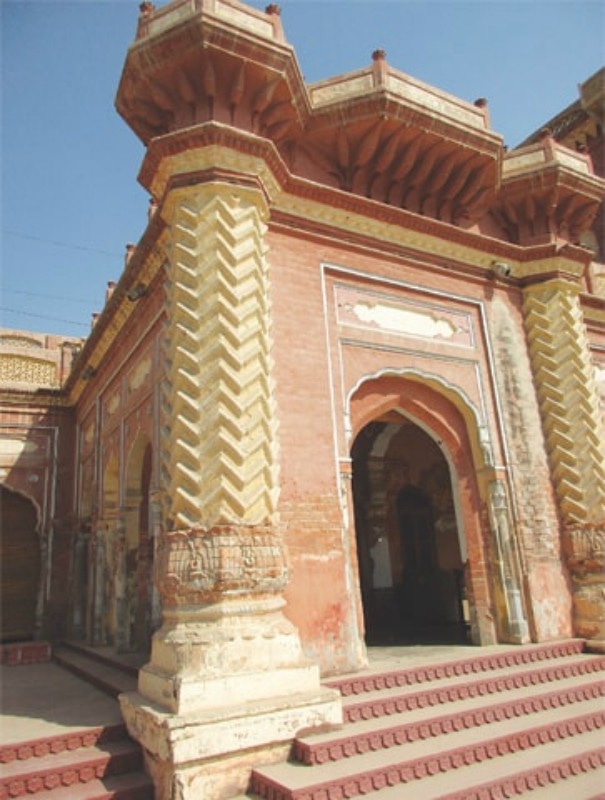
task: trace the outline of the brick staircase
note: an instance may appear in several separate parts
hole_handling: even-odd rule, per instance
[[[153,800],[153,784],[143,770],[142,755],[139,745],[130,738],[123,724],[116,723],[70,731],[38,739],[0,746],[0,800],[26,797],[32,800]],[[56,649],[53,655],[55,661],[114,697],[122,691],[131,690],[136,684],[136,666],[122,664],[91,649],[74,645],[65,645]]]
[[[129,658],[125,656],[118,659],[109,648],[90,647],[83,644],[72,642],[66,642],[54,648],[53,660],[58,664],[102,691],[117,698],[120,693],[125,692],[136,691],[138,670],[145,660],[143,656],[134,655]]]
[[[363,795],[380,800],[429,800],[436,798],[467,800],[513,797],[531,792],[532,800],[592,800],[605,797],[605,656],[584,654],[582,641],[571,641],[506,649],[456,660],[330,681],[343,694],[345,723],[341,730],[299,737],[293,745],[291,761],[253,771],[248,797],[269,800],[342,800]]]

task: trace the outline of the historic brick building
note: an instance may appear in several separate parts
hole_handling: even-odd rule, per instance
[[[124,698],[124,714],[150,755],[150,766],[163,797],[181,779],[193,796],[220,797],[221,784],[207,760],[244,776],[251,752],[280,754],[296,729],[338,721],[339,699],[319,685],[319,674],[353,671],[363,665],[367,642],[471,641],[477,645],[585,636],[597,648],[605,638],[603,595],[605,478],[602,395],[605,355],[602,132],[605,73],[592,76],[563,120],[509,153],[490,125],[485,101],[466,103],[396,70],[378,50],[368,67],[307,86],[274,5],[261,12],[231,0],[177,0],[157,10],[145,2],[117,93],[117,109],[148,149],[138,178],[152,196],[148,226],[137,247],[129,247],[124,271],[85,342],[61,342],[4,331],[1,344],[3,445],[2,506],[17,540],[3,536],[3,563],[23,557],[22,530],[30,556],[29,583],[13,589],[31,605],[11,636],[77,636],[126,651],[154,646],[139,679],[139,695]],[[205,767],[182,738],[184,728],[205,743]]]

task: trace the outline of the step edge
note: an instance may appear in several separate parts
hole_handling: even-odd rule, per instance
[[[423,765],[433,762],[446,765],[439,770],[444,772],[495,758],[516,756],[519,752],[575,740],[579,747],[583,747],[582,734],[589,736],[605,727],[605,711],[598,711],[570,720],[565,720],[557,725],[542,725],[526,730],[522,730],[511,736],[506,734],[469,745],[447,748],[440,751],[420,754],[411,759],[400,760],[395,763],[386,763],[370,769],[363,769],[364,765],[357,762],[357,772],[349,770],[346,774],[327,781],[317,774],[321,767],[315,767],[315,782],[307,784],[307,791],[315,791],[327,785],[335,786],[345,781],[357,781],[369,774],[377,774],[394,770],[423,770]],[[273,785],[285,788],[286,775],[277,780],[270,775],[271,767],[253,769],[254,779],[269,782]],[[587,717],[599,717],[599,724],[586,731]],[[553,732],[559,733],[557,729],[563,726],[567,729],[555,738],[549,738]],[[334,761],[329,765],[322,765],[328,773],[330,768],[334,766]],[[304,765],[292,765],[294,770],[305,769]],[[251,784],[254,791],[258,791],[259,783]],[[348,759],[351,765],[355,766],[355,760]],[[300,775],[295,770],[292,775]],[[314,780],[310,771],[309,778]]]
[[[440,800],[481,800],[485,795],[486,791],[491,798],[495,789],[511,784],[518,794],[529,792],[536,788],[565,781],[570,771],[574,775],[598,769],[605,765],[605,748],[597,748],[569,759],[561,759],[537,769],[524,770],[508,778],[502,778],[471,786],[445,795],[441,795]],[[579,768],[578,772],[573,771]]]
[[[96,747],[85,747],[47,756],[29,761],[16,761],[4,766],[4,774],[0,773],[0,787],[7,786],[12,782],[29,778],[34,778],[55,773],[62,773],[91,766],[108,766],[113,761],[132,758],[142,759],[142,752],[140,747],[134,740],[126,739],[107,743],[107,749]]]
[[[113,674],[105,676],[95,675],[94,671],[88,671],[85,666],[69,660],[59,653],[54,655],[53,660],[57,664],[101,691],[117,699],[118,695],[125,692],[133,690],[133,677],[127,675],[119,670],[115,670],[107,665],[101,665],[104,670],[111,670]],[[126,684],[125,679],[129,679],[132,683]]]
[[[429,739],[435,736],[447,735],[472,726],[464,725],[464,720],[468,715],[473,717],[473,727],[484,727],[508,719],[527,717],[531,714],[563,707],[573,710],[575,704],[605,697],[605,686],[595,683],[577,687],[576,692],[570,688],[567,692],[553,691],[510,702],[506,701],[496,704],[487,704],[423,719],[407,722],[403,721],[366,731],[346,733],[346,727],[340,731],[295,738],[292,748],[294,757],[309,766],[358,755],[358,747],[364,747],[369,740],[381,739],[381,749],[386,749],[421,738]],[[337,753],[345,748],[350,750],[353,745],[357,751],[352,754],[344,752],[339,757]],[[393,717],[373,718],[387,723]],[[430,736],[419,736],[424,729],[430,732]],[[439,728],[436,734],[432,731],[435,726]],[[410,734],[418,733],[412,740]],[[455,726],[458,720],[460,727]]]
[[[449,693],[453,695],[469,692],[469,696],[476,696],[481,694],[492,695],[507,689],[519,689],[525,687],[542,685],[563,679],[588,676],[600,672],[605,665],[605,658],[603,665],[593,660],[559,664],[554,663],[546,667],[510,673],[506,676],[491,676],[487,673],[472,680],[449,683],[434,689],[436,695]],[[355,695],[355,701],[349,696],[343,699],[343,712],[346,721],[355,721],[362,710],[373,706],[377,707],[389,703],[410,704],[427,695],[427,687],[423,689],[416,685],[406,687],[400,686],[378,691],[382,693],[365,693],[372,696]],[[505,684],[501,689],[497,686],[500,682]],[[489,690],[484,692],[479,691],[484,687]],[[448,702],[446,697],[438,702]]]
[[[566,639],[551,643],[543,643],[536,645],[525,645],[518,648],[508,648],[502,652],[482,653],[465,658],[457,658],[445,661],[441,660],[402,669],[372,671],[362,675],[358,674],[344,677],[338,677],[327,679],[324,683],[331,688],[336,688],[343,692],[343,688],[348,685],[358,685],[364,682],[369,682],[379,678],[385,678],[406,675],[424,674],[422,680],[417,680],[413,683],[422,683],[435,679],[435,670],[464,670],[464,666],[469,667],[469,672],[462,671],[462,675],[494,669],[493,661],[502,661],[501,668],[536,661],[546,661],[558,658],[564,655],[578,655],[585,652],[586,644],[584,639]],[[549,654],[547,658],[540,658],[540,654]],[[477,666],[481,669],[471,670],[470,666]],[[452,677],[445,673],[443,677]],[[512,658],[513,664],[509,663]]]
[[[10,743],[0,746],[0,765],[11,763],[15,761],[26,762],[50,755],[112,741],[117,741],[128,736],[126,724],[121,722],[100,726],[96,726],[83,728],[50,736]]]
[[[59,786],[52,789],[42,789],[40,793],[28,794],[33,800],[43,792],[44,800],[73,800],[73,793],[75,788],[85,788],[86,794],[79,800],[109,800],[116,797],[126,797],[124,792],[148,790],[147,796],[149,800],[153,800],[154,794],[154,786],[150,777],[141,769],[135,771],[122,774],[108,776],[104,778],[96,778],[86,783],[81,783],[70,786]]]
[[[85,644],[69,640],[63,640],[55,647],[60,648],[65,648],[72,651],[93,662],[98,662],[124,673],[132,677],[138,677],[139,668],[133,666],[113,659],[103,654],[98,652],[93,648]]]

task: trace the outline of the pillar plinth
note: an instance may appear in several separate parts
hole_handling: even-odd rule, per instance
[[[162,626],[153,636],[150,662],[139,672],[138,693],[121,696],[122,709],[130,734],[142,744],[158,800],[223,800],[245,791],[252,766],[286,757],[294,736],[301,730],[342,724],[340,694],[321,686],[318,666],[305,659],[297,630],[284,615],[283,591],[289,581],[289,565],[278,522],[279,454],[271,352],[269,272],[266,242],[267,199],[260,188],[210,180],[170,189],[160,210],[170,229],[167,293],[166,357],[168,366],[163,395],[162,488],[162,527],[156,553],[156,585],[162,600]],[[171,167],[179,172],[181,166],[177,157]]]

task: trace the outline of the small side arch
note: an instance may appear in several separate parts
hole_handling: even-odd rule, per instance
[[[30,640],[35,638],[38,623],[37,614],[41,597],[42,559],[39,527],[40,523],[39,510],[34,502],[25,495],[0,483],[0,629],[3,642]]]

